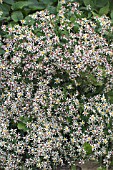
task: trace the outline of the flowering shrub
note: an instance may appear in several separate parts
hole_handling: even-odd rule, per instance
[[[22,25],[16,25],[13,27],[2,26],[6,36],[3,40],[3,45],[4,53],[1,59],[0,67],[1,71],[1,86],[2,90],[0,108],[1,111],[0,116],[0,166],[7,170],[16,170],[25,167],[28,169],[51,169],[55,166],[66,163],[70,165],[79,159],[82,163],[86,159],[90,159],[101,160],[107,166],[110,164],[112,156],[112,143],[113,139],[112,134],[113,122],[112,124],[113,112],[113,46],[112,41],[108,42],[106,39],[106,33],[113,30],[109,19],[105,16],[100,17],[95,17],[90,20],[86,19],[79,10],[79,4],[74,2],[68,3],[61,1],[58,6],[56,16],[52,14],[50,15],[48,11],[41,11],[27,17],[26,20],[22,20]]]

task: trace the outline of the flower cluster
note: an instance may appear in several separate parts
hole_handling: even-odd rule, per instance
[[[55,166],[67,163],[71,165],[77,160],[93,159],[98,160],[102,157],[104,165],[109,165],[112,157],[112,147],[113,107],[112,93],[113,87],[113,46],[112,42],[108,43],[105,37],[106,31],[112,31],[111,24],[107,17],[94,18],[91,20],[84,18],[82,13],[79,9],[79,4],[74,2],[67,3],[62,0],[58,6],[58,11],[57,16],[50,14],[47,10],[41,11],[31,15],[21,22],[21,25],[16,25],[13,27],[3,25],[2,28],[6,34],[2,47],[5,53],[1,56],[0,65],[1,75],[0,77],[1,85],[0,122],[0,166],[7,170],[15,170],[24,168],[31,169],[51,169]],[[99,28],[101,31],[99,34]]]

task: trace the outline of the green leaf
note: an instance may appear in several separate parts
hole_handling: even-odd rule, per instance
[[[37,4],[40,3],[36,0],[28,0],[28,2],[34,2],[32,3]]]
[[[92,13],[94,17],[99,15],[93,11],[92,12]]]
[[[13,4],[14,2],[14,0],[4,0],[2,1],[8,4]]]
[[[100,7],[100,8],[105,6],[108,2],[108,0],[95,0],[94,2],[96,7]]]
[[[100,167],[98,167],[97,170],[106,170],[106,168]]]
[[[92,148],[90,144],[86,142],[86,144],[85,142],[83,146],[84,148],[84,149],[88,155],[92,153]]]
[[[19,1],[21,2],[16,2],[12,5],[11,9],[14,10],[22,9],[23,8],[30,5],[33,5],[33,2],[25,1]]]
[[[110,3],[110,10],[113,10],[113,0],[109,1]]]
[[[20,120],[22,123],[26,123],[31,121],[31,117],[26,117],[22,116],[21,115]]]
[[[61,34],[68,36],[69,34],[67,30],[65,30],[61,32],[63,33]]]
[[[35,11],[36,10],[42,10],[46,8],[46,6],[44,5],[31,5],[33,6],[29,6],[29,8]]]
[[[85,6],[89,5],[91,2],[91,0],[84,0],[84,2]]]
[[[56,7],[52,6],[48,6],[47,9],[48,10],[50,14],[56,14],[57,10],[56,12]]]
[[[24,16],[28,16],[31,11],[29,8],[30,7],[24,7],[24,10],[22,12]]]
[[[112,10],[110,15],[111,17],[112,20],[113,18],[113,10]]]
[[[88,77],[88,81],[94,84],[97,83],[96,78],[93,74],[89,74]]]
[[[30,17],[31,16],[26,16],[25,19],[27,25],[33,25],[35,21],[35,20]]]
[[[92,13],[90,12],[88,12],[88,18],[91,18],[92,17]]]
[[[6,17],[0,17],[0,21],[2,21],[8,18]]]
[[[113,89],[111,92],[110,90],[107,94],[107,96],[111,103],[113,103]]]
[[[12,21],[10,22],[9,22],[8,26],[11,27],[15,27],[13,26],[17,23],[13,21]]]
[[[59,3],[58,2],[57,8],[57,12],[61,9],[62,5]]]
[[[110,164],[112,167],[113,165],[113,159]]]
[[[79,28],[79,24],[77,23],[75,23],[73,28],[75,32],[78,32]]]
[[[71,170],[76,170],[76,166],[74,165],[72,165],[71,168]]]
[[[53,4],[54,3],[58,2],[58,0],[44,0],[46,1],[43,0],[38,1],[42,4],[49,5]]]
[[[93,0],[83,0],[85,5],[86,6],[90,5],[93,9],[95,5]]]
[[[20,122],[19,122],[17,126],[19,130],[26,130],[26,125],[24,123]]]
[[[23,19],[23,15],[21,11],[16,11],[12,13],[11,17],[13,20],[13,21],[17,22]]]
[[[106,6],[103,7],[99,10],[99,14],[102,15],[104,14],[107,15],[109,11],[109,1]]]
[[[28,118],[26,117],[21,116],[20,119],[22,122],[26,123],[28,120]]]
[[[75,15],[74,17],[73,15],[70,19],[71,22],[73,23],[76,19]]]
[[[4,16],[9,15],[10,7],[9,5],[5,4],[0,4],[0,9],[3,13]]]
[[[44,3],[46,5],[50,4],[51,2],[51,0],[46,0],[41,2]]]
[[[4,50],[0,48],[0,55],[4,54],[6,52]]]

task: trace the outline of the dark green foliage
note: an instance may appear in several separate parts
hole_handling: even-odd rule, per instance
[[[54,13],[56,12],[56,8],[58,1],[59,0],[45,0],[47,1],[41,0],[7,0],[3,0],[3,2],[4,3],[0,4],[0,10],[3,11],[2,17],[0,19],[3,22],[8,23],[12,21],[12,20],[16,22],[17,22],[21,20],[29,14],[33,13],[38,10],[42,10],[46,8],[52,13]],[[93,15],[98,14],[96,15],[101,15],[106,14],[113,19],[113,0],[79,0],[75,0],[73,1],[78,2],[80,3],[80,7],[87,15],[91,17],[89,10],[86,9],[87,6],[90,5],[93,12]],[[21,12],[21,17],[18,17],[18,19],[15,19],[17,10]],[[13,15],[14,17],[11,16]]]
[[[12,13],[11,17],[13,21],[17,22],[23,19],[23,15],[21,11],[16,11]]]
[[[58,0],[45,0],[47,1],[41,0],[3,0],[3,2],[4,3],[0,4],[0,11],[4,12],[0,18],[0,25],[5,24],[9,24],[13,25],[20,22],[22,20],[27,16],[30,14],[34,13],[34,12],[46,9],[50,11],[50,13],[52,13],[56,14],[57,10],[57,8]],[[74,0],[75,2],[79,2],[80,4],[80,10],[82,10],[86,17],[90,18],[93,16],[98,15],[100,16],[104,14],[108,15],[113,21],[113,0],[78,0]],[[91,11],[86,7],[89,5],[91,6]],[[70,0],[66,0],[68,1]],[[77,29],[76,27],[75,29]],[[72,20],[73,22],[73,19]]]
[[[51,13],[56,13],[56,8],[58,1],[59,0],[45,0],[47,1],[41,0],[3,0],[3,2],[4,3],[0,4],[0,11],[2,11],[3,12],[1,16],[0,17],[0,32],[2,40],[4,36],[3,34],[3,31],[1,30],[1,26],[5,24],[6,25],[14,26],[16,24],[21,24],[21,22],[19,22],[25,18],[29,20],[29,16],[28,15],[33,13],[37,11],[44,10],[46,7],[50,12]],[[2,43],[0,43],[0,54],[3,54],[4,52],[5,51],[1,49]],[[28,22],[28,25],[32,25],[33,24],[32,20],[31,22]]]
[[[8,24],[9,23],[13,20],[14,22],[18,22],[24,18],[28,15],[33,13],[38,10],[41,11],[39,10],[44,10],[45,8],[49,8],[47,9],[51,11],[50,12],[54,13],[55,11],[55,6],[57,5],[58,1],[56,0],[45,0],[47,1],[39,0],[41,1],[35,0],[23,0],[25,1],[21,0],[3,0],[3,2],[4,3],[0,4],[0,11],[4,12],[3,13],[0,19],[1,22],[0,25],[2,25],[2,23]]]
[[[104,15],[104,14],[108,16],[113,20],[113,0],[75,0],[80,3],[81,10],[82,9],[87,15],[88,17],[90,14],[90,10],[87,9],[88,4],[89,5],[91,6],[92,14],[95,15],[100,15],[98,16]],[[86,13],[85,11],[86,9]]]

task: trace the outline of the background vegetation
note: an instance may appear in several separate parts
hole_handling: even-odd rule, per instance
[[[3,24],[13,26],[18,23],[20,26],[21,24],[21,22],[20,21],[24,19],[30,14],[32,14],[36,12],[36,11],[40,11],[46,9],[48,9],[50,13],[56,14],[57,12],[56,8],[58,4],[58,0],[19,0],[1,0],[0,9],[0,28],[1,38],[2,40],[4,36],[2,31],[1,28],[1,27]],[[80,10],[82,10],[84,14],[85,17],[90,18],[93,16],[100,16],[105,14],[106,15],[110,17],[113,23],[113,0],[75,0],[75,2],[79,2],[80,4]],[[0,54],[3,54],[3,50],[1,48],[2,43],[0,43]],[[112,35],[108,35],[109,38],[113,38],[113,36]],[[69,2],[70,2],[70,0],[66,0]],[[91,10],[88,9],[91,7]]]
[[[22,0],[3,0],[3,1],[0,5],[0,9],[3,13],[0,19],[1,23],[1,24],[6,23],[14,24],[17,22],[18,22],[23,19],[28,15],[34,13],[34,12],[42,10],[46,8],[52,13],[56,13],[56,7],[58,3],[58,0]],[[75,2],[79,2],[80,3],[80,7],[88,17],[91,17],[91,15],[100,15],[100,16],[104,14],[108,15],[113,21],[113,0],[79,0],[75,0]],[[93,13],[91,14],[88,10],[87,7],[89,5],[90,5],[93,12]],[[70,3],[70,0],[66,0],[69,1]]]

